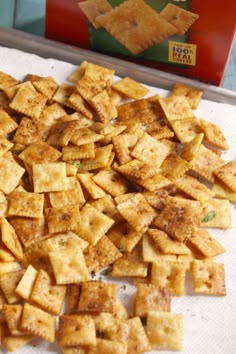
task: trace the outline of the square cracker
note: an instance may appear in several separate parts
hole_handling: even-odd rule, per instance
[[[14,158],[11,152],[7,152],[4,156],[0,157],[0,190],[6,194],[10,193],[11,192],[16,188],[20,181],[25,171],[25,169],[18,164]]]
[[[112,8],[108,2],[107,0],[89,0],[87,1],[83,1],[78,3],[79,6],[86,16],[97,30],[99,28],[102,26],[96,21],[96,17],[100,15],[104,14],[112,10]]]
[[[59,163],[49,163],[35,164],[32,168],[33,176],[34,192],[48,192],[66,190],[67,188],[66,164],[62,162],[57,162]]]
[[[126,77],[120,80],[112,86],[115,90],[126,96],[137,100],[138,99],[139,99],[146,95],[150,90],[146,87],[138,82],[134,80],[129,77]]]
[[[113,37],[127,48],[132,54],[137,54],[172,35],[176,32],[176,28],[159,15],[159,14],[143,1],[139,0],[127,0],[104,15],[99,15],[96,19]]]
[[[182,349],[183,333],[183,314],[177,314],[165,312],[157,311],[149,311],[147,318],[147,333],[148,337],[153,349],[168,350],[175,350],[179,351]]]
[[[185,84],[177,82],[174,86],[171,92],[172,95],[179,96],[185,96],[187,99],[192,109],[196,109],[202,97],[203,93],[203,91],[194,87],[189,86]]]
[[[160,14],[162,18],[164,18],[176,28],[178,32],[176,33],[179,35],[184,35],[184,34],[192,25],[199,17],[200,16],[192,12],[186,10],[178,6],[173,5],[175,4],[168,3],[166,7],[164,8]]]
[[[100,281],[90,281],[92,282],[81,283],[81,292],[79,300],[78,309],[79,311],[83,311],[95,313],[100,312],[114,312],[115,308],[118,289],[118,284],[112,283],[104,283]]]
[[[216,199],[210,199],[206,201],[202,204],[202,210],[200,218],[200,227],[219,228],[227,229],[232,227],[232,217],[231,213],[230,202],[227,200],[222,199],[218,199],[214,198]]]
[[[61,232],[76,231],[77,229],[78,223],[80,222],[80,218],[79,205],[77,204],[78,205],[73,205],[65,206],[61,208],[46,208],[45,211],[47,223],[48,225],[49,233],[53,234],[54,233]]]
[[[44,194],[25,192],[21,192],[15,191],[11,193],[9,197],[9,201],[8,216],[19,216],[37,218],[43,217],[44,198]]]
[[[207,262],[199,260],[194,260],[192,264],[193,289],[195,293],[199,293],[209,295],[215,295],[222,296],[226,295],[225,281],[225,277],[224,264],[221,263]]]
[[[235,161],[231,161],[214,171],[214,174],[228,187],[233,191],[236,192],[236,163]]]

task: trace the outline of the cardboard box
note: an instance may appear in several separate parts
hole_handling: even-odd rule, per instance
[[[46,0],[46,22],[45,33],[46,37],[88,49],[153,67],[162,70],[174,73],[213,84],[220,85],[232,44],[236,26],[236,0],[177,0],[173,1],[161,0],[128,0],[124,1],[114,0]],[[106,13],[96,16],[104,10],[99,7],[105,3]]]

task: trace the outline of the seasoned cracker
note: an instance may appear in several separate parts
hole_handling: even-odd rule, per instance
[[[67,79],[70,82],[76,84],[76,82],[82,78],[84,76],[86,67],[88,63],[85,59],[84,61],[82,61],[80,65],[74,70],[72,72]]]
[[[204,184],[200,182],[196,178],[189,175],[184,175],[175,182],[175,185],[181,190],[192,197],[192,198],[197,200],[201,202],[204,202],[209,199],[214,197],[215,193],[211,190]]]
[[[151,284],[139,283],[137,286],[137,292],[135,298],[135,315],[141,317],[146,317],[150,311],[161,311],[170,312],[171,308],[171,290],[166,287],[161,287]]]
[[[125,221],[123,221],[111,228],[111,229],[107,234],[108,238],[114,243],[119,250],[126,252],[131,252],[137,244],[141,239],[144,233],[136,231],[133,227],[131,227],[129,223]]]
[[[6,194],[8,194],[14,190],[19,183],[21,178],[23,175],[25,171],[25,169],[18,164],[14,158],[11,152],[10,151],[4,154],[4,156],[0,157],[0,190]]]
[[[78,205],[68,205],[70,206],[65,206],[62,208],[46,208],[45,211],[46,219],[49,231],[49,233],[53,234],[54,233],[61,232],[76,231],[79,223],[80,223],[80,209]]]
[[[20,153],[19,158],[25,162],[26,164],[31,166],[34,164],[38,164],[57,161],[61,156],[63,154],[56,149],[51,146],[45,142],[41,141],[43,142],[34,143],[29,146]]]
[[[22,317],[21,322],[21,328],[34,335],[48,341],[49,342],[54,342],[55,336],[55,318],[51,315],[44,311],[38,308],[27,303],[25,303],[23,309]]]
[[[190,165],[186,160],[182,159],[179,155],[174,152],[171,152],[166,158],[161,166],[161,170],[164,177],[174,182],[180,178],[190,169]]]
[[[180,96],[185,96],[187,99],[192,109],[196,109],[198,106],[203,95],[203,91],[194,87],[178,82],[174,84],[174,85],[171,92],[171,95]]]
[[[71,135],[70,142],[71,142],[76,145],[79,146],[86,144],[97,142],[103,138],[103,135],[95,133],[91,129],[84,127],[82,128],[76,129],[72,136]]]
[[[193,260],[192,265],[193,289],[194,293],[209,295],[225,296],[226,294],[225,281],[225,277],[224,264],[211,262],[206,262],[198,260]]]
[[[201,146],[204,136],[204,134],[202,133],[198,133],[200,134],[195,135],[191,140],[184,144],[182,152],[182,157],[188,161],[190,161],[198,155],[200,146]]]
[[[109,194],[108,194],[103,197],[97,200],[92,201],[88,202],[99,211],[111,218],[116,222],[114,223],[118,223],[123,219],[119,212],[113,199]]]
[[[99,240],[109,229],[113,224],[114,220],[112,219],[100,212],[95,208],[87,203],[81,210],[81,221],[78,226],[78,234],[92,245],[95,245]]]
[[[23,257],[23,248],[19,239],[13,227],[6,218],[1,218],[0,226],[1,228],[1,240],[2,242],[7,248],[17,259],[21,260]]]
[[[181,119],[173,120],[172,119],[170,123],[172,128],[180,142],[183,144],[190,142],[192,139],[196,137],[196,135],[202,132],[202,130],[199,123],[196,118],[192,117],[183,120]]]
[[[236,163],[235,161],[231,161],[220,167],[218,169],[214,170],[214,174],[227,186],[233,191],[236,192]]]
[[[92,178],[94,175],[91,173],[79,173],[78,172],[77,177],[82,185],[86,190],[88,193],[92,198],[93,199],[97,199],[105,197],[106,195],[105,191],[101,188],[94,182]]]
[[[62,105],[69,106],[70,106],[68,99],[74,91],[75,90],[75,86],[66,83],[62,83],[57,89],[52,98],[52,100]]]
[[[155,139],[145,132],[140,139],[138,141],[131,153],[132,156],[141,161],[147,164],[153,165],[157,168],[159,168],[165,159],[168,155],[170,151],[170,150],[167,146],[160,142]]]
[[[134,159],[124,164],[117,167],[116,170],[117,171],[124,175],[129,177],[142,185],[146,182],[150,181],[151,186],[152,182],[151,178],[155,176],[159,168],[154,165],[148,164],[145,163],[136,159]]]
[[[117,106],[118,115],[117,119],[123,123],[127,124],[126,125],[130,123],[133,128],[129,127],[129,133],[135,132],[135,125],[138,122],[146,124],[152,122],[156,119],[156,115],[155,115],[150,107],[150,104],[148,99],[138,99],[140,100],[135,100],[127,103],[123,103],[123,104]]]
[[[63,121],[59,121],[54,124],[51,128],[47,139],[47,143],[55,147],[62,147],[67,146],[71,138],[78,127],[78,121],[76,118],[75,120]]]
[[[20,270],[14,271],[15,270],[2,274],[0,274],[0,286],[8,303],[9,304],[13,304],[19,301],[21,299],[20,298],[15,291],[16,288],[18,284],[24,273],[24,270]]]
[[[96,19],[110,34],[133,54],[138,54],[146,49],[176,33],[176,28],[164,19],[154,10],[143,1],[128,0],[116,7],[114,9],[103,15],[98,16]]]
[[[64,302],[66,291],[66,287],[63,285],[54,285],[51,277],[42,269],[38,271],[30,296],[30,300],[32,301],[40,307],[49,312],[55,315],[59,315],[61,311]]]
[[[51,99],[53,96],[58,87],[58,85],[54,78],[50,76],[46,77],[44,77],[37,79],[33,81],[33,85],[36,89],[36,90],[42,94],[48,98],[46,99]]]
[[[42,112],[47,100],[47,98],[43,95],[30,88],[22,86],[18,90],[15,96],[11,102],[9,106],[13,109],[23,114],[32,118],[33,119],[38,119],[41,113]]]
[[[119,249],[110,239],[110,238],[104,235],[96,244],[95,246],[90,246],[86,249],[84,253],[86,264],[90,272],[95,271],[93,272],[97,272],[108,266],[113,263],[122,256],[122,254],[119,250]]]
[[[118,290],[118,284],[112,283],[104,283],[100,281],[91,281],[93,282],[88,282],[81,284],[81,292],[79,300],[78,309],[79,311],[83,311],[91,313],[104,312],[114,312],[116,301],[117,294]],[[106,299],[106,301],[103,300]]]
[[[165,8],[161,11],[160,15],[170,23],[177,29],[177,34],[180,35],[184,35],[189,29],[192,25],[199,17],[199,15],[184,9],[171,3],[168,3]]]
[[[226,199],[234,203],[236,203],[236,192],[232,191],[232,189],[231,189],[219,180],[216,180],[213,185],[212,190],[217,198]]]
[[[135,134],[131,134],[126,133],[118,135],[112,138],[112,142],[114,146],[115,151],[120,164],[124,164],[132,160],[130,153],[132,149],[136,145],[138,138],[139,137]]]
[[[183,120],[195,117],[194,113],[190,106],[188,101],[187,101],[186,97],[182,96],[171,96],[166,98],[161,98],[160,97],[159,102],[164,113],[168,121],[171,122],[174,120]]]
[[[102,14],[104,14],[113,9],[107,0],[90,0],[88,1],[83,1],[78,3],[79,6],[86,16],[97,30],[99,28],[102,26],[96,21],[96,17]]]
[[[103,122],[108,122],[113,119],[117,117],[118,114],[115,106],[112,102],[106,90],[103,90],[96,95],[91,98],[89,102],[94,109],[97,114],[98,118]]]
[[[45,141],[48,135],[49,131],[49,127],[43,123],[36,122],[29,118],[25,117],[24,116],[21,120],[19,125],[13,138],[13,142],[16,143],[28,146],[29,145],[33,143],[36,143],[40,141]]]
[[[15,290],[18,295],[22,298],[26,300],[29,300],[35,280],[37,276],[37,270],[31,265],[29,265],[25,271],[22,277]]]
[[[151,283],[163,287],[169,287],[173,295],[178,296],[183,296],[185,291],[185,282],[187,267],[186,263],[182,262],[166,261],[159,261],[152,263]]]
[[[134,99],[137,100],[148,94],[150,90],[146,87],[138,82],[134,80],[129,77],[125,77],[117,82],[118,83],[114,83],[112,87],[116,90],[122,94],[126,96]]]
[[[229,148],[225,137],[220,127],[217,125],[213,123],[202,118],[200,120],[201,127],[204,133],[206,140],[211,144],[212,144],[217,147],[224,150],[228,150]]]
[[[38,193],[47,192],[66,190],[67,188],[66,163],[62,162],[56,163],[48,163],[36,164],[32,166],[33,180],[34,188],[34,192]]]
[[[113,161],[114,155],[112,151],[113,147],[112,143],[104,146],[96,148],[95,151],[95,157],[92,159],[83,159],[83,161],[78,168],[82,171],[87,171],[101,169],[105,168],[110,167],[111,162]]]
[[[25,331],[24,331],[20,329],[20,325],[21,317],[23,309],[23,305],[19,304],[5,304],[3,308],[3,310],[10,333],[13,336],[17,336],[26,334]]]
[[[3,90],[6,88],[11,87],[18,84],[20,82],[17,80],[12,76],[4,72],[0,71],[0,89]]]
[[[43,217],[44,198],[44,194],[25,192],[19,192],[15,191],[10,194],[8,201],[9,200],[8,216],[19,216],[26,217],[39,218]]]
[[[153,349],[164,350],[170,350],[181,351],[183,346],[183,315],[179,314],[157,311],[149,311],[147,318],[147,335],[149,339]]]
[[[144,261],[143,262],[142,256],[139,251],[134,250],[130,253],[128,253],[123,256],[113,263],[112,273],[111,273],[114,277],[118,276],[118,277],[122,276],[125,277],[129,276],[136,277],[146,277],[148,273],[148,265],[149,264]]]
[[[148,231],[149,236],[150,235],[158,249],[164,254],[173,254],[178,255],[178,254],[182,255],[191,253],[188,247],[183,243],[172,239],[164,232],[160,230],[156,229],[151,229],[151,227]]]
[[[52,207],[58,208],[62,208],[65,206],[79,205],[79,207],[83,206],[85,202],[85,198],[83,192],[83,191],[78,180],[74,177],[68,177],[68,186],[67,190],[55,192],[50,192],[49,195],[50,202]],[[69,184],[72,178],[73,183]]]
[[[212,236],[210,234],[207,230],[201,229],[197,230],[195,230],[188,240],[188,242],[192,245],[206,257],[209,258],[214,257],[221,254],[225,252],[225,250],[223,246]]]
[[[220,228],[227,229],[232,227],[232,218],[230,204],[228,200],[218,199],[210,199],[208,200],[202,204],[202,210],[200,218],[200,226],[203,227],[207,227]]]
[[[60,118],[66,115],[66,112],[61,105],[55,102],[53,104],[45,106],[39,118],[39,121],[47,126],[51,126]]]
[[[78,346],[82,345],[87,346],[92,345],[90,346],[95,346],[96,342],[96,336],[95,325],[93,320],[91,316],[85,315],[62,315],[59,319],[58,341],[61,346]]]
[[[18,125],[5,110],[0,108],[0,135],[5,136],[10,133],[14,131],[18,126]]]
[[[69,248],[61,249],[49,252],[49,256],[52,266],[54,274],[56,280],[56,284],[72,284],[86,281],[90,280],[90,276],[87,268],[82,250],[79,248],[74,249],[67,247]],[[63,263],[62,261],[63,258]]]
[[[62,160],[65,161],[70,161],[83,159],[90,158],[94,158],[95,156],[95,152],[94,143],[90,143],[88,144],[81,145],[79,146],[69,145],[63,148],[62,151]]]
[[[113,170],[102,170],[104,171],[99,171],[97,174],[92,177],[93,181],[104,190],[112,196],[115,197],[119,195],[125,194],[128,190],[129,185],[127,181],[120,174]]]
[[[93,118],[94,113],[89,105],[77,91],[76,90],[69,96],[68,101],[68,103],[77,111],[83,114],[86,118],[91,119]]]
[[[117,206],[118,209],[121,214],[135,230],[140,231],[141,231],[145,230],[155,217],[155,210],[147,203],[145,199],[141,193],[137,193],[134,197],[132,197],[128,200],[121,203]]]

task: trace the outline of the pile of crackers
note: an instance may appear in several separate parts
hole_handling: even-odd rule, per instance
[[[226,250],[210,233],[208,228],[228,229],[232,226],[230,202],[236,202],[236,162],[223,160],[221,154],[229,148],[220,127],[204,119],[198,119],[194,112],[202,98],[202,91],[179,83],[175,84],[168,98],[152,95],[148,87],[128,77],[114,81],[114,70],[83,61],[60,86],[53,78],[29,74],[20,82],[8,74],[0,71],[0,296],[0,335],[2,348],[12,352],[38,337],[50,343],[56,342],[63,353],[100,353],[135,354],[157,349],[164,350],[181,350],[183,346],[183,314],[171,312],[171,298],[185,295],[186,274],[192,274],[192,289],[186,294],[226,296],[224,264],[214,259]],[[131,285],[135,290],[131,305],[127,307],[121,300]]]
[[[160,13],[156,11],[143,0],[126,0],[119,5],[113,8],[107,0],[87,0],[77,3],[95,29],[104,29],[120,43],[129,50],[132,54],[136,55],[153,46],[160,43],[165,40],[174,35],[183,36],[200,16],[179,6],[169,3],[166,6]]]

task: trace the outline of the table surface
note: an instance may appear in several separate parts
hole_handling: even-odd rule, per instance
[[[44,35],[45,21],[44,23],[45,15],[45,6],[46,0],[0,0],[0,26],[8,27],[12,27],[23,31],[42,36]],[[226,67],[224,76],[221,85],[221,87],[235,91],[236,91],[236,34],[234,40],[231,50],[230,55]]]

